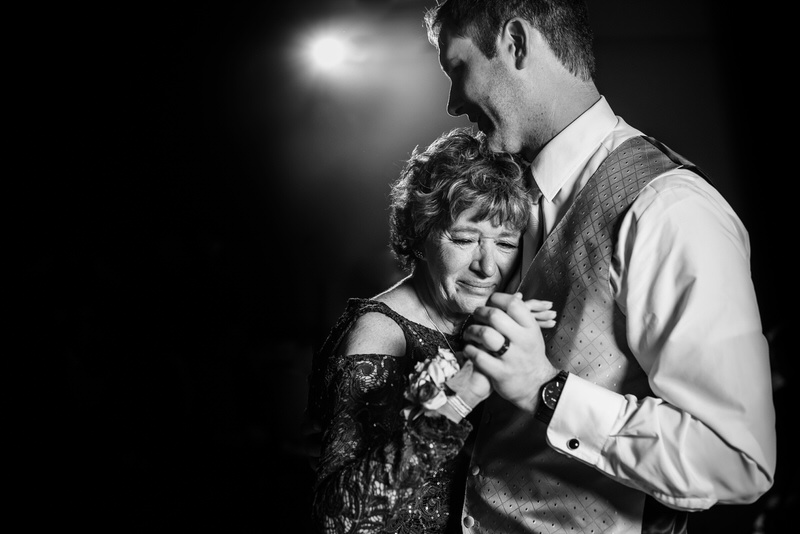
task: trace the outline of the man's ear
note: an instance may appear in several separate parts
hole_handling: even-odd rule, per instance
[[[531,35],[532,28],[527,21],[518,17],[509,20],[504,26],[500,38],[500,50],[509,55],[517,69],[523,69],[530,57]]]

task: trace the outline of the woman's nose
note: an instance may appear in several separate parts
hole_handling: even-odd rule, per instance
[[[497,269],[497,264],[495,260],[494,247],[489,244],[481,244],[477,250],[476,267],[485,277],[489,277],[495,274]]]

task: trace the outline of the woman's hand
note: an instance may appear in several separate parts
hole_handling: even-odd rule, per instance
[[[547,301],[534,299],[523,301],[530,311],[540,328],[551,328],[555,326],[557,313],[556,311],[551,309],[553,304],[551,301]],[[522,300],[522,293],[515,293],[514,296]]]
[[[492,387],[488,378],[483,374],[478,371],[470,360],[463,360],[462,367],[456,374],[446,381],[447,386],[451,389],[472,409],[492,393]]]

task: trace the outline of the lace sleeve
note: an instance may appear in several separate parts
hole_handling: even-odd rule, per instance
[[[421,416],[407,421],[401,413],[405,402],[403,393],[408,381],[407,359],[383,355],[355,355],[339,357],[326,378],[326,401],[330,419],[325,425],[321,458],[317,471],[313,509],[315,521],[324,533],[369,532],[410,532],[433,526],[431,531],[440,530],[447,519],[450,477],[447,466],[458,454],[472,428],[467,420],[457,424],[444,417]]]

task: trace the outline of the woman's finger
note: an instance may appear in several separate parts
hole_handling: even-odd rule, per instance
[[[530,300],[524,301],[526,305],[531,312],[536,312],[548,310],[551,310],[553,305],[552,301],[541,300],[535,299],[528,299]]]
[[[464,347],[464,354],[473,364],[475,368],[489,378],[492,382],[502,375],[504,365],[501,360],[490,355],[490,354],[474,345],[469,344]]]

